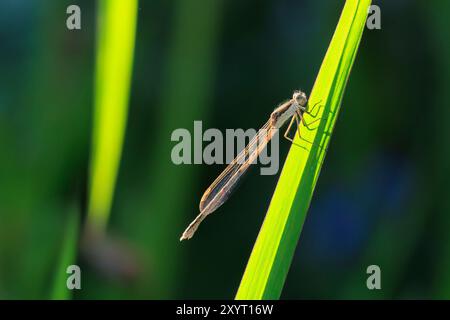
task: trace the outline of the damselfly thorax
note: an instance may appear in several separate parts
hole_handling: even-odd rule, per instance
[[[272,127],[278,129],[282,127],[287,120],[291,119],[295,114],[301,117],[306,109],[307,99],[306,94],[300,91],[295,91],[292,99],[284,103],[275,109],[272,113],[270,117]]]

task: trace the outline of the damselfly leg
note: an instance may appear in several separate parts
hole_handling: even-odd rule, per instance
[[[293,139],[288,136],[291,128],[294,121],[294,115],[291,119],[291,120],[284,134],[284,138],[285,138],[291,142],[292,143],[293,143]]]
[[[297,132],[300,139],[312,145],[314,143],[302,137],[300,127],[300,121],[306,129],[310,131],[317,130],[318,127],[313,128],[311,125],[318,122],[324,118],[327,119],[327,117],[321,117],[312,121],[308,122],[303,115],[304,112],[313,118],[317,117],[323,105],[320,105],[321,101],[317,102],[319,103],[314,104],[310,111],[306,110],[302,113],[301,110],[296,110],[295,114],[293,115],[284,135],[284,137],[292,143],[305,149],[309,151],[308,149],[303,146],[301,146],[294,142],[294,139],[289,137],[289,133],[291,129],[294,122],[295,121],[297,125]]]
[[[307,114],[313,117],[314,118],[316,118],[318,114],[320,111],[320,109],[324,106],[319,104],[322,102],[322,100],[318,101],[320,102],[315,103],[311,109],[312,110],[308,110],[310,108],[306,108],[308,109],[304,111]],[[316,113],[314,114],[313,115],[313,110],[319,105],[319,108],[318,108]]]
[[[305,119],[304,117],[301,117],[301,120],[305,127],[307,129],[311,131],[315,130],[318,128],[316,127],[317,128],[312,128],[310,127],[312,124],[317,122],[321,120],[323,118],[319,118],[312,121],[308,123]],[[300,118],[300,115],[298,115],[299,116]]]
[[[302,137],[300,130],[300,121],[310,130],[315,130],[311,128],[310,128],[308,124],[305,121],[300,112],[296,112],[292,117],[290,122],[284,134],[284,137],[292,143],[294,143],[293,138],[289,138],[289,133],[291,129],[294,122],[295,121],[297,125],[297,131],[299,138],[305,141],[310,144],[314,144],[312,142]],[[313,123],[320,119],[320,118],[312,122]]]

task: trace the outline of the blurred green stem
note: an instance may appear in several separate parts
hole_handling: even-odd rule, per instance
[[[63,241],[60,252],[61,254],[53,285],[53,289],[51,295],[51,299],[62,300],[71,299],[71,291],[67,287],[66,283],[68,275],[66,272],[67,267],[75,263],[77,254],[77,248],[79,225],[80,221],[78,208],[76,206],[72,206],[69,210],[68,214],[67,223],[64,233]]]
[[[120,160],[126,125],[131,77],[132,71],[138,4],[138,0],[100,0],[98,10],[98,27],[97,50],[95,84],[95,103],[91,157],[89,203],[87,226],[94,230],[102,231],[106,226],[109,217]]]

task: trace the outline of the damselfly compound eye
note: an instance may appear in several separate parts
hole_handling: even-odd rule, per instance
[[[293,97],[300,106],[302,106],[306,105],[307,101],[307,98],[305,93],[300,91],[296,91],[295,93],[294,91]]]

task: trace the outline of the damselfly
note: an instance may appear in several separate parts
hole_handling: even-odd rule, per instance
[[[307,106],[308,100],[305,93],[295,90],[292,99],[282,104],[273,111],[269,119],[248,144],[215,180],[202,196],[199,207],[201,212],[192,222],[182,234],[180,241],[191,238],[194,234],[201,222],[210,214],[222,205],[229,197],[242,176],[253,162],[254,162],[276,133],[290,118],[291,120],[285,133],[284,137],[293,142],[288,134],[295,120],[298,128],[301,121],[308,129],[310,124],[318,120],[315,120],[308,124],[304,120],[304,113],[310,114],[315,118],[319,110],[313,116],[312,111],[316,106],[315,104],[312,110],[307,110]],[[301,139],[300,131],[297,131]]]

